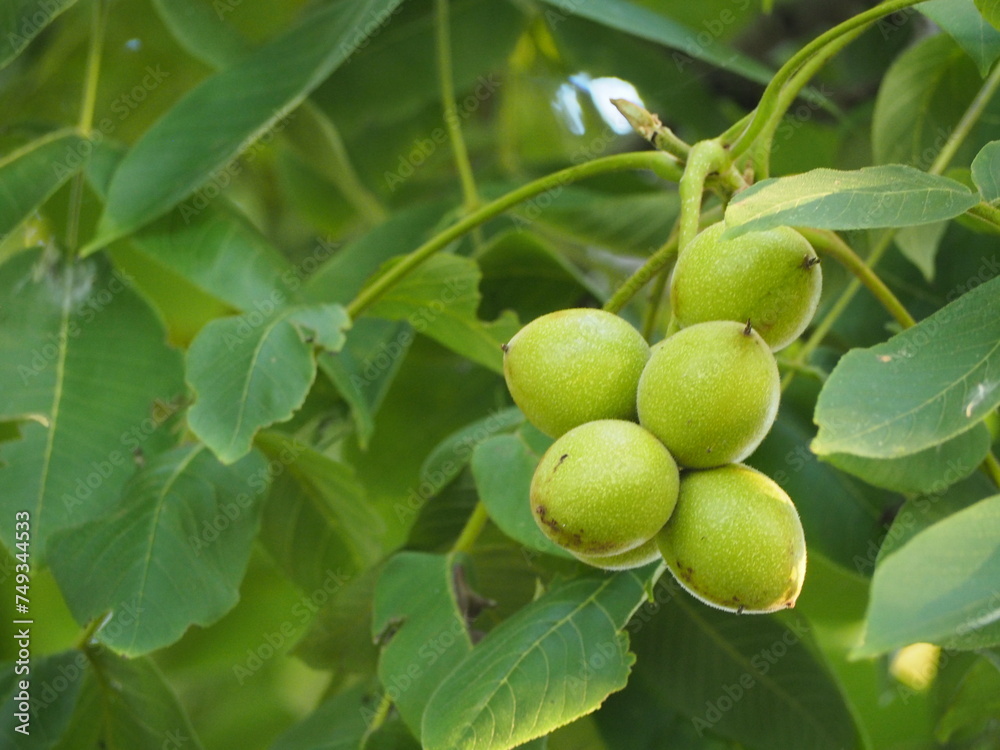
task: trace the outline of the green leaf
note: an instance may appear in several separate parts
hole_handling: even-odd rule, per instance
[[[318,360],[319,367],[331,381],[349,405],[356,428],[359,445],[365,450],[373,433],[375,416],[408,352],[414,337],[411,326],[405,323],[362,317],[354,322],[346,337],[346,342],[339,352],[321,354]]]
[[[971,649],[1000,645],[1000,603],[995,584],[1000,577],[1000,496],[994,496],[951,515],[914,536],[904,546],[881,561],[876,568],[866,618],[866,632],[863,644],[853,651],[856,657],[869,657],[915,642],[933,642],[950,648]]]
[[[823,460],[844,471],[857,477],[874,486],[902,493],[919,493],[940,492],[950,485],[962,480],[974,472],[990,450],[991,436],[984,425],[980,424],[949,440],[918,452],[897,458],[867,458],[841,453],[824,456]]]
[[[339,304],[288,308],[275,312],[276,305],[269,303],[269,307],[240,316],[215,320],[204,327],[192,344],[187,355],[187,379],[197,398],[188,415],[189,428],[212,449],[224,463],[231,463],[247,453],[258,430],[291,417],[303,403],[316,374],[314,343],[334,352],[343,345],[349,318]]]
[[[628,637],[620,631],[644,599],[649,572],[629,571],[609,576],[578,578],[554,588],[490,632],[439,686],[430,699],[424,712],[422,741],[427,750],[507,750],[542,735],[598,708],[609,694],[625,686],[634,657],[628,652]]]
[[[751,749],[799,748],[838,750],[860,746],[857,729],[839,688],[808,645],[810,625],[801,618],[782,621],[772,617],[737,617],[703,606],[681,590],[673,579],[665,575],[654,590],[654,602],[628,625],[637,659],[631,686],[653,697],[659,710],[662,705],[688,716],[699,736],[718,734]]]
[[[936,727],[935,734],[939,742],[947,743],[958,731],[965,735],[970,728],[984,728],[1000,715],[1000,667],[994,659],[984,656],[978,659],[962,678],[955,693],[950,696]]]
[[[454,255],[440,254],[432,257],[403,278],[372,305],[366,312],[373,316],[409,322],[418,333],[423,333],[459,354],[498,373],[502,372],[502,351],[500,346],[511,338],[520,326],[514,314],[506,314],[490,324],[476,318],[481,297],[478,290],[481,274],[475,261]]]
[[[40,252],[19,253],[0,268],[0,420],[22,420],[22,438],[0,444],[0,506],[9,519],[18,509],[31,512],[33,560],[42,562],[49,537],[58,530],[101,516],[117,501],[120,490],[135,469],[134,451],[152,455],[172,439],[159,428],[180,407],[183,391],[180,354],[166,345],[163,327],[147,304],[131,290],[128,279],[113,271],[102,256],[71,264],[45,258]],[[14,525],[3,523],[0,538],[13,550]]]
[[[904,227],[896,232],[893,239],[902,254],[917,267],[928,282],[933,282],[935,273],[935,264],[939,246],[950,222],[943,221],[928,225]]]
[[[541,456],[531,451],[519,435],[500,435],[489,439],[478,446],[472,456],[472,469],[479,495],[491,518],[506,535],[534,550],[560,557],[572,558],[571,554],[554,543],[540,530],[530,510],[529,491],[532,478]]]
[[[86,689],[99,695],[93,710],[94,718],[101,726],[100,736],[105,748],[125,748],[132,750],[162,750],[167,742],[185,750],[201,750],[202,746],[188,718],[174,693],[153,661],[149,659],[124,659],[99,649],[92,656],[93,667]]]
[[[902,53],[888,70],[880,85],[872,121],[872,146],[876,163],[905,163],[920,169],[929,169],[938,157],[964,112],[978,94],[982,81],[972,61],[950,37],[941,34],[922,39]],[[991,132],[988,125],[974,124],[966,139],[969,145],[959,150],[952,159],[952,164],[968,164],[976,147],[985,140],[984,134]],[[987,105],[986,121],[990,120],[998,110],[997,105]]]
[[[0,240],[11,232],[83,166],[90,151],[90,144],[73,131],[60,130],[37,139],[0,159]]]
[[[981,150],[972,163],[972,177],[984,201],[988,203],[994,203],[1000,200],[1000,140],[995,140],[985,145]]]
[[[302,720],[281,734],[270,746],[270,750],[359,750],[370,718],[366,718],[365,701],[370,699],[363,684],[357,684],[346,691],[328,698]],[[375,711],[373,706],[369,711]]]
[[[820,429],[811,449],[818,454],[846,453],[874,458],[893,458],[916,453],[941,443],[972,428],[1000,403],[1000,279],[991,280],[967,293],[913,327],[876,346],[850,351],[840,360],[822,389],[814,417]]]
[[[996,29],[1000,30],[1000,0],[975,0],[975,5],[986,21],[992,25]]]
[[[9,663],[0,675],[0,699],[9,709],[0,714],[0,734],[8,743],[3,747],[21,750],[51,748],[65,732],[73,714],[88,666],[86,655],[79,651],[71,650],[49,655],[33,656],[30,665],[30,673],[15,672],[15,663]],[[21,693],[19,682],[29,677],[30,707],[28,713],[28,735],[14,729],[25,724],[24,719],[14,715],[21,712],[15,697]],[[63,690],[56,691],[52,686],[57,679]]]
[[[0,37],[3,41],[3,48],[0,52],[0,69],[4,68],[22,52],[34,38],[47,28],[52,21],[73,4],[76,0],[11,0],[0,5]]]
[[[372,628],[372,636],[383,643],[378,668],[379,678],[407,725],[419,738],[423,712],[430,696],[439,684],[473,648],[466,617],[472,617],[479,612],[470,613],[470,593],[466,586],[461,562],[455,554],[440,555],[412,552],[402,552],[392,557],[382,571],[375,591]]]
[[[270,460],[269,472],[275,479],[265,506],[262,524],[261,541],[294,582],[307,593],[320,588],[333,576],[339,580],[351,577],[375,562],[381,552],[379,538],[383,524],[368,502],[363,489],[348,466],[313,450],[295,439],[276,432],[263,432],[256,440]]]
[[[219,189],[233,177],[222,168],[262,135],[280,130],[282,120],[315,88],[354,51],[353,41],[373,18],[390,13],[401,0],[364,0],[354,3],[332,3],[307,14],[302,21],[187,92],[160,120],[147,130],[122,161],[109,186],[107,203],[98,228],[98,236],[84,250],[94,250],[136,229],[170,210],[203,184],[214,178]],[[197,213],[195,207],[184,213]]]
[[[154,8],[177,42],[191,55],[215,68],[224,68],[235,62],[251,49],[251,45],[232,25],[225,22],[216,8],[210,8],[208,4],[194,0],[153,0]]]
[[[50,566],[71,611],[81,625],[110,611],[112,616],[98,630],[96,638],[117,652],[130,656],[142,655],[177,641],[191,624],[208,626],[234,607],[259,523],[261,500],[268,487],[267,465],[257,452],[229,467],[223,465],[202,445],[188,445],[160,455],[140,470],[124,489],[120,505],[110,514],[53,535],[50,547]]]
[[[488,416],[470,423],[452,433],[432,449],[421,466],[420,477],[421,482],[428,482],[440,489],[456,477],[472,458],[475,450],[497,433],[507,432],[524,424],[524,416],[517,407],[509,407],[496,411]]]
[[[918,9],[952,37],[975,62],[981,76],[985,78],[993,64],[1000,56],[1000,31],[990,25],[979,11],[974,0],[934,0],[921,4]]]
[[[734,237],[748,232],[787,225],[834,229],[857,229],[912,226],[932,223],[957,216],[979,202],[978,198],[964,185],[948,178],[928,174],[912,167],[901,165],[870,166],[854,171],[818,169],[799,175],[766,179],[737,194],[727,207],[725,220],[728,226],[723,238]]]
[[[543,0],[562,12],[582,17],[613,29],[660,44],[683,53],[682,60],[689,56],[706,62],[755,82],[766,84],[771,78],[772,72],[757,62],[729,48],[717,39],[713,39],[711,44],[704,44],[697,40],[699,33],[680,24],[665,15],[624,0],[604,0],[598,3],[568,3],[563,0]],[[547,16],[552,23],[559,18],[559,12],[548,11]]]

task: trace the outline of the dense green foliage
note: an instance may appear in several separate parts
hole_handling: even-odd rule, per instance
[[[1000,400],[1000,7],[995,0],[887,0],[883,3],[722,0],[5,0],[0,7],[0,725],[0,747],[69,750],[311,749],[788,750],[987,750],[1000,745],[1000,466],[994,456]],[[531,518],[531,477],[552,440],[525,420],[504,384],[502,347],[525,323],[562,308],[604,307],[656,343],[672,330],[669,271],[700,229],[718,222],[734,248],[754,231],[793,226],[822,260],[822,298],[803,336],[776,353],[782,397],[774,426],[745,462],[770,476],[796,505],[809,555],[796,607],[750,617],[712,609],[685,592],[660,559],[632,570],[599,571],[550,541]]]

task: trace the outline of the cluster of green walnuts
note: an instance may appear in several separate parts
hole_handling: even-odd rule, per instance
[[[799,516],[789,496],[765,474],[740,463],[755,450],[775,422],[780,398],[779,372],[773,353],[798,338],[813,318],[823,282],[818,258],[808,241],[788,227],[723,239],[724,223],[703,229],[680,253],[670,279],[670,302],[678,330],[651,348],[637,330],[619,316],[596,309],[567,309],[545,315],[524,326],[504,347],[504,374],[514,401],[533,425],[556,440],[539,461],[530,489],[531,512],[545,535],[587,564],[611,571],[639,567],[662,557],[679,584],[706,604],[737,613],[764,613],[795,605],[805,574],[806,548]]]

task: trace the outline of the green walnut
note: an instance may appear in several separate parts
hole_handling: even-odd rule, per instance
[[[802,587],[806,565],[806,546],[798,513],[788,495],[769,477],[747,466],[737,464],[714,469],[687,473],[682,480],[676,509],[657,538],[660,550],[671,572],[680,585],[700,600],[714,607],[739,613],[764,613],[793,607]]]
[[[549,436],[558,437],[574,427],[590,421],[605,419],[634,419],[637,383],[649,356],[649,347],[641,335],[627,322],[614,314],[594,309],[567,309],[539,317],[520,330],[504,347],[504,375],[512,397],[530,422]]]
[[[626,570],[641,567],[662,558],[655,538],[634,549],[620,554],[608,556],[597,556],[574,553],[574,556],[582,562],[601,569],[612,571]]]
[[[626,553],[651,540],[667,521],[676,503],[679,481],[677,466],[667,449],[651,434],[633,422],[618,420],[599,420],[578,426],[556,440],[543,456],[532,478],[530,496],[532,514],[540,529],[553,541],[574,553],[603,557]]]
[[[712,320],[748,321],[774,352],[798,339],[811,321],[819,301],[822,283],[822,272],[815,251],[804,237],[789,227],[747,233],[732,239],[720,239],[726,225],[720,222],[707,228],[697,235],[680,254],[671,277],[670,296],[673,313],[681,327]]]
[[[709,468],[743,460],[760,444],[774,422],[780,399],[780,385],[777,364],[766,343],[748,326],[729,321],[714,321],[692,325],[670,336],[655,347],[639,382],[637,401],[640,423],[664,443],[679,465],[690,468]]]

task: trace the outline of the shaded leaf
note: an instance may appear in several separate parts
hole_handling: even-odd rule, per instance
[[[806,644],[810,626],[803,618],[782,622],[772,617],[737,617],[711,609],[694,600],[666,575],[653,591],[657,605],[649,605],[651,617],[635,618],[629,626],[637,661],[632,680],[635,687],[652,696],[656,708],[665,706],[687,716],[699,736],[716,733],[753,749],[802,748],[838,750],[859,747],[858,729],[836,683]]]
[[[556,7],[559,11],[579,16],[611,28],[660,44],[721,68],[758,83],[767,83],[772,73],[760,64],[727,47],[716,39],[710,44],[704,44],[698,41],[698,33],[653,10],[621,0],[605,0],[599,3],[568,3],[563,0],[543,0],[549,5]]]
[[[948,178],[932,175],[904,165],[883,165],[848,171],[818,169],[799,175],[766,179],[737,194],[727,208],[725,238],[737,236],[747,232],[787,225],[834,229],[858,229],[929,224],[959,215],[979,201],[965,185]]]
[[[0,69],[4,68],[22,52],[32,40],[48,27],[61,13],[74,4],[75,0],[11,0],[0,5],[0,39],[4,40],[3,48],[0,52]]]
[[[560,557],[572,558],[571,554],[551,541],[539,528],[530,510],[529,491],[532,478],[541,456],[533,452],[518,435],[499,435],[488,440],[477,447],[472,457],[472,467],[478,493],[491,518],[506,535],[534,550]]]
[[[14,698],[21,693],[19,682],[29,676],[24,673],[16,673],[14,663],[5,664],[0,676],[0,698],[4,705],[13,708],[0,715],[0,734],[8,744],[3,746],[20,750],[50,748],[64,735],[74,713],[83,681],[81,677],[88,671],[88,661],[83,651],[72,650],[44,656],[33,656],[30,665],[29,694],[31,698],[30,702],[27,734],[16,731],[15,727],[24,725],[24,719],[14,714],[22,712]],[[65,686],[58,692],[51,687],[55,679]]]
[[[972,177],[984,201],[990,203],[1000,200],[1000,139],[986,144],[981,150],[972,163]]]
[[[423,333],[459,354],[498,373],[502,372],[502,344],[509,340],[520,327],[514,314],[505,314],[493,322],[483,322],[477,318],[480,296],[478,289],[481,274],[475,262],[455,255],[439,254],[420,265],[371,305],[367,313],[373,316],[409,322],[418,333]]]
[[[815,415],[820,430],[811,447],[818,454],[847,453],[875,458],[895,458],[933,447],[971,428],[1000,404],[1000,293],[1000,278],[982,284],[913,327],[876,346],[850,351],[839,361],[820,393]]]
[[[823,457],[824,461],[877,487],[903,493],[918,493],[939,492],[972,474],[990,451],[991,437],[985,426],[981,424],[949,440],[916,453],[896,458],[866,458],[843,453],[831,454]]]
[[[910,227],[903,227],[896,232],[893,238],[901,253],[917,267],[928,282],[933,282],[935,271],[935,263],[939,245],[949,224],[946,220],[932,224]]]
[[[628,651],[628,638],[620,631],[643,600],[650,571],[630,571],[608,576],[578,578],[554,588],[491,631],[441,684],[429,700],[424,714],[422,739],[427,750],[506,750],[545,734],[598,708],[608,694],[624,687],[634,658]]]
[[[183,390],[180,354],[166,346],[163,327],[147,304],[133,292],[127,278],[113,271],[103,257],[70,264],[49,260],[36,252],[19,253],[0,269],[0,420],[26,420],[21,426],[22,438],[0,444],[0,479],[4,487],[0,502],[9,519],[15,510],[29,510],[32,517],[32,549],[34,562],[42,562],[50,535],[61,529],[101,516],[117,501],[121,488],[135,469],[133,451],[152,455],[171,439],[159,429],[179,407]],[[0,524],[0,538],[12,549],[13,524]]]
[[[356,428],[359,445],[365,450],[373,433],[375,416],[413,341],[414,333],[407,323],[362,317],[354,322],[347,334],[344,346],[337,352],[323,352],[318,359],[319,368],[331,381],[349,405]]]
[[[197,398],[188,415],[189,428],[212,449],[224,463],[234,462],[250,450],[253,438],[259,429],[290,418],[303,403],[316,374],[315,344],[333,352],[343,345],[350,318],[339,305],[285,308],[276,312],[274,303],[264,310],[215,320],[204,327],[187,352],[187,380]]]
[[[61,130],[44,136],[5,156],[0,163],[0,240],[11,232],[83,166],[90,151],[90,143],[73,131]]]
[[[269,482],[266,463],[257,452],[230,466],[221,465],[203,445],[188,445],[163,454],[144,466],[124,489],[120,506],[105,516],[58,533],[51,538],[50,566],[73,615],[82,625],[110,610],[111,616],[97,632],[96,638],[117,652],[133,657],[173,643],[193,624],[208,626],[236,605],[238,593],[259,523],[261,501]]]
[[[939,742],[948,742],[956,732],[965,733],[971,728],[980,730],[1000,716],[1000,664],[987,657],[980,657],[964,675],[955,692],[949,699],[937,723],[935,734]]]
[[[879,562],[875,571],[866,619],[865,641],[853,653],[859,657],[872,656],[915,642],[933,642],[950,648],[971,649],[1000,644],[1000,599],[995,582],[1000,579],[1000,496],[994,496],[953,514],[915,535],[904,546]]]
[[[303,719],[282,733],[270,746],[270,750],[360,750],[362,741],[376,706],[372,697],[366,694],[365,684],[361,683],[325,700]]]
[[[1000,30],[1000,0],[975,0],[975,6],[989,23],[996,29]]]
[[[216,8],[210,8],[208,4],[194,0],[153,0],[154,8],[177,42],[190,54],[209,65],[218,68],[225,67],[235,62],[252,48],[249,42],[236,31],[232,25],[226,23]]]
[[[455,554],[437,555],[415,552],[401,552],[391,558],[382,571],[375,591],[372,628],[372,635],[383,644],[379,660],[378,673],[382,684],[411,730],[419,737],[424,709],[435,688],[473,648],[461,596],[459,571],[461,562]]]
[[[420,473],[421,481],[431,483],[440,488],[444,486],[459,473],[472,458],[475,450],[482,444],[498,433],[507,432],[524,424],[524,416],[517,407],[508,407],[496,411],[457,430],[435,446],[423,462]]]
[[[365,0],[355,3],[335,3],[317,8],[292,27],[193,88],[141,137],[119,166],[108,189],[108,200],[98,228],[98,235],[84,251],[96,249],[166,213],[212,177],[231,179],[229,174],[220,175],[219,170],[260,137],[281,127],[281,121],[352,52],[355,37],[373,17],[389,13],[401,0]]]
[[[1000,32],[986,21],[973,0],[933,0],[919,5],[919,10],[952,37],[975,62],[981,76],[985,78],[993,64],[1000,56]]]
[[[322,588],[332,577],[338,581],[351,577],[375,562],[381,552],[380,538],[383,528],[382,520],[371,507],[351,468],[308,447],[295,439],[276,432],[264,432],[258,436],[257,443],[270,459],[270,474],[276,477],[262,515],[261,541],[294,582],[307,592]]]
[[[901,54],[890,67],[880,85],[872,121],[872,147],[876,162],[885,164],[898,163],[909,164],[920,169],[930,169],[967,108],[976,96],[983,82],[973,62],[948,35],[938,34],[920,40]],[[967,164],[971,158],[977,143],[982,143],[990,125],[973,124],[965,147],[960,147],[952,159],[953,164]],[[999,108],[987,104],[987,121]]]

